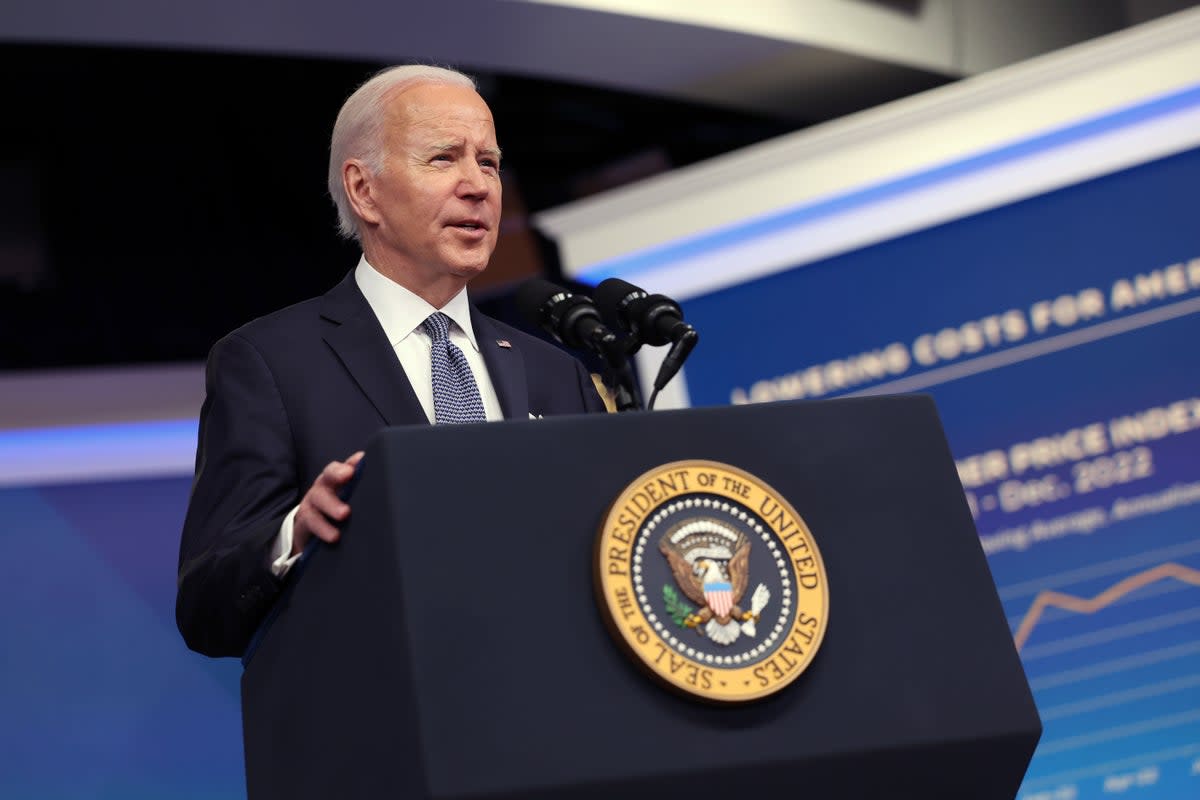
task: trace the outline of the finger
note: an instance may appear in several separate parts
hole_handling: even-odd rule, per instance
[[[363,451],[357,451],[348,458],[345,463],[352,466],[356,466],[361,460],[366,453]]]
[[[326,517],[335,521],[342,521],[349,515],[350,507],[338,497],[336,493],[326,486],[315,484],[306,495],[302,503],[306,503]]]
[[[311,506],[302,506],[297,513],[294,524],[297,529],[302,528],[304,533],[330,543],[336,542],[340,536],[340,530],[319,511]]]
[[[345,483],[354,474],[354,467],[346,463],[334,461],[326,465],[314,484],[314,488],[319,484],[335,487]]]
[[[327,498],[334,496],[328,489],[314,485],[302,500],[293,518],[292,534],[293,538],[292,555],[296,555],[304,549],[310,538],[314,536],[328,542],[336,542],[341,535],[336,523],[331,521],[320,506],[322,502],[328,502]],[[343,519],[349,514],[349,507],[340,511],[334,507],[332,511]]]

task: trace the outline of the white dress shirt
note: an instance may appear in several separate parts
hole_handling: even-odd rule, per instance
[[[449,338],[465,355],[479,390],[488,422],[502,420],[504,415],[473,330],[466,290],[460,291],[442,309],[437,309],[420,297],[386,277],[371,266],[363,256],[355,269],[355,281],[378,319],[430,423],[435,420],[431,367],[431,338],[422,326],[425,319],[439,310],[450,318]],[[293,521],[298,505],[283,520],[271,554],[271,571],[282,578],[298,557],[291,555],[293,540]]]
[[[427,317],[440,310],[451,319],[449,338],[465,355],[478,386],[488,422],[504,419],[501,408],[473,330],[466,290],[460,291],[441,310],[389,279],[370,266],[363,257],[356,268],[355,280],[381,324],[430,422],[435,420],[431,371],[431,339],[421,325]]]

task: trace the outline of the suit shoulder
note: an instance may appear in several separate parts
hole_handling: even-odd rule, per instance
[[[313,324],[319,318],[321,297],[314,297],[279,309],[254,319],[237,328],[233,333],[249,338],[264,336],[276,335],[281,332],[292,332],[298,327]]]
[[[242,339],[257,347],[269,347],[302,337],[309,331],[318,332],[321,298],[317,297],[302,301],[258,317],[244,324],[225,335],[218,344],[233,339]]]
[[[370,309],[355,284],[353,269],[327,292],[322,295],[303,300],[266,314],[250,321],[226,335],[221,341],[238,338],[256,345],[267,347],[303,342],[307,338],[319,338],[322,330],[322,318],[327,317],[336,322],[350,319]]]

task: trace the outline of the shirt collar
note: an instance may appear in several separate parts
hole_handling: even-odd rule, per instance
[[[472,348],[478,352],[478,346],[471,322],[469,302],[465,289],[456,294],[443,308],[437,309],[422,298],[388,278],[371,266],[363,255],[355,270],[355,281],[380,322],[391,345],[395,347],[422,324],[429,315],[439,310],[451,319],[465,334]]]

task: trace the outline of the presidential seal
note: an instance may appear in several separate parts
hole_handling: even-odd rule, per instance
[[[775,693],[799,677],[814,658],[827,628],[829,600],[826,573],[815,540],[803,519],[783,497],[755,476],[721,463],[697,460],[668,463],[641,475],[626,488],[609,509],[596,543],[596,591],[603,616],[614,636],[650,672],[669,687],[695,697],[721,703],[745,702]]]

